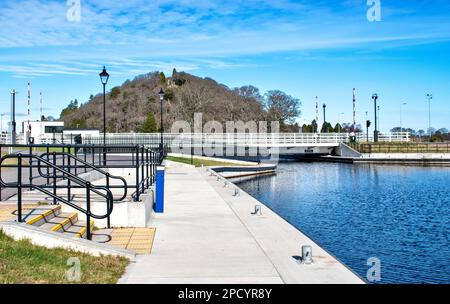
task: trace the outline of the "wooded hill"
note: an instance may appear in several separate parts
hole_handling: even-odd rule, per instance
[[[232,89],[209,78],[201,78],[182,72],[174,70],[171,77],[166,77],[163,73],[155,72],[139,76],[132,81],[128,80],[119,87],[114,87],[107,95],[107,132],[119,133],[124,132],[156,132],[160,124],[160,105],[158,93],[162,87],[165,92],[165,100],[163,109],[164,121],[164,129],[169,131],[174,121],[181,120],[192,122],[193,113],[203,113],[203,122],[215,120],[221,123],[240,120],[245,121],[280,121],[285,131],[298,131],[298,126],[292,124],[300,113],[300,101],[280,91],[269,91],[263,97],[257,88],[250,86]],[[103,125],[103,98],[101,94],[95,96],[91,96],[89,101],[79,105],[77,100],[71,101],[68,107],[63,110],[60,117],[69,128],[96,128],[101,129]]]

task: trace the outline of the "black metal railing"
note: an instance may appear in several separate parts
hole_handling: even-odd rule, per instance
[[[18,162],[13,164],[17,170],[17,180],[13,182],[6,182],[4,181],[0,170],[0,183],[2,188],[17,188],[18,222],[23,222],[22,213],[22,193],[23,189],[29,189],[36,190],[52,198],[54,203],[63,203],[86,215],[87,232],[86,233],[87,239],[91,240],[91,218],[98,219],[108,219],[108,222],[113,209],[114,202],[111,190],[104,186],[93,185],[90,181],[86,181],[75,175],[66,171],[53,163],[39,156],[32,154],[26,154],[19,153],[3,156],[0,160],[0,168],[4,166],[3,163],[7,160],[15,160]],[[22,173],[24,160],[28,161],[35,160],[41,163],[45,164],[45,166],[53,171],[53,191],[48,190],[46,186],[38,185],[31,183],[23,183]],[[82,188],[86,189],[86,210],[67,199],[66,199],[58,195],[56,186],[58,173],[64,176],[65,180],[69,180],[73,183],[78,185]],[[91,192],[105,199],[106,203],[106,213],[103,215],[97,215],[91,212]],[[56,158],[56,154],[52,156]],[[100,192],[105,190],[105,193]]]
[[[59,167],[70,173],[74,172],[76,176],[78,171],[81,169],[86,169],[90,171],[94,171],[104,176],[106,182],[105,186],[109,189],[122,189],[124,194],[119,198],[114,198],[114,201],[117,202],[123,201],[127,196],[128,188],[126,180],[122,177],[113,175],[95,166],[84,160],[73,155],[68,153],[56,152],[49,153],[45,153],[40,155],[41,158],[53,160],[52,164],[56,165],[58,159],[61,163]],[[46,179],[56,178],[50,174],[49,166],[42,166],[41,162],[37,160],[37,169],[40,176]],[[68,190],[68,198],[72,197],[71,196],[71,189],[74,188],[70,183],[70,180],[68,180],[67,188]],[[123,185],[111,185],[111,180],[119,180]],[[60,173],[62,174],[56,176],[57,179],[65,179],[65,173]],[[43,171],[43,167],[45,167],[47,172],[45,174]]]
[[[119,198],[114,201],[124,200],[129,190],[133,191],[131,196],[134,201],[139,201],[142,194],[154,184],[156,176],[156,167],[161,164],[166,154],[166,149],[161,151],[150,148],[146,146],[138,145],[133,146],[119,145],[106,146],[100,145],[0,145],[0,153],[21,153],[29,155],[39,155],[48,162],[64,171],[56,177],[58,181],[66,179],[66,172],[78,175],[83,172],[96,171],[106,177],[106,184],[103,186],[109,189],[115,189],[119,188],[123,189],[124,197]],[[43,163],[29,157],[27,164],[23,164],[22,168],[28,170],[28,176],[29,184],[33,184],[36,179],[47,182],[41,187],[48,188],[67,188],[69,192],[68,198],[70,201],[70,193],[72,188],[79,188],[79,185],[72,185],[70,181],[65,185],[55,185],[52,181],[52,176],[48,166],[43,166]],[[115,169],[135,170],[135,182],[130,181],[126,182],[125,179],[113,176],[108,171]],[[112,185],[109,179],[121,179],[122,185]],[[0,168],[0,173],[2,168],[16,168],[15,164],[3,164]],[[2,190],[0,187],[0,201],[2,198]]]

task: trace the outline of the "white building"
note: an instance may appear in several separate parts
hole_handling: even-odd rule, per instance
[[[27,134],[28,130],[27,131],[28,121],[24,121],[21,125],[21,133],[24,135],[22,140],[23,144],[28,144],[30,139],[34,140],[34,143],[37,144],[48,143],[44,142],[46,138],[50,138],[61,137],[64,130],[64,122],[60,121],[30,121],[31,130],[31,134]]]
[[[100,136],[100,131],[97,129],[64,129],[63,133],[65,137],[76,136],[91,136],[96,137]]]

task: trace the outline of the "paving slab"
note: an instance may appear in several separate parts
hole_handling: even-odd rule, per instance
[[[286,221],[266,206],[231,183],[224,184],[223,179],[218,181],[216,176],[212,176],[203,170],[202,175],[228,205],[258,243],[277,270],[284,282],[288,284],[362,284],[365,282],[357,275],[311,239]],[[302,245],[308,245],[312,247],[313,259],[313,263],[308,265],[300,263],[301,249]],[[254,215],[255,205],[261,206],[261,215]],[[239,194],[237,197],[235,189],[239,189]]]
[[[228,205],[203,177],[197,169],[186,167],[169,168],[166,173],[165,214],[155,214],[151,220],[148,226],[156,228],[156,232],[151,255],[138,256],[135,262],[130,265],[119,283],[172,283],[176,284],[205,283],[284,283],[273,265],[257,242]]]

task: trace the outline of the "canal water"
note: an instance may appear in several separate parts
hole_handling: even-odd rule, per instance
[[[265,204],[316,242],[365,279],[369,270],[374,264],[367,265],[370,258],[379,259],[381,267],[381,283],[450,283],[450,168],[444,168],[318,163],[293,163],[280,163],[276,176],[263,177],[239,183],[241,188]]]

